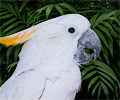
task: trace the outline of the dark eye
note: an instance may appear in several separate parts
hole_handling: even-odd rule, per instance
[[[76,30],[72,27],[67,30],[71,33],[74,33],[75,31]]]
[[[78,30],[76,26],[74,25],[70,25],[65,28],[66,33],[73,37],[76,37],[78,33]]]

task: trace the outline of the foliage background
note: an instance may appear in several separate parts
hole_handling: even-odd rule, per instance
[[[119,62],[120,54],[119,52],[120,48],[120,15],[120,4],[119,0],[65,0],[39,0],[33,1],[29,0],[25,1],[17,1],[13,0],[9,1],[0,1],[0,37],[7,36],[19,31],[27,28],[52,18],[62,15],[72,13],[76,13],[81,14],[88,18],[90,20],[91,24],[91,28],[97,33],[101,40],[102,45],[102,49],[100,55],[96,61],[92,61],[89,63],[80,67],[80,69],[82,73],[82,84],[81,88],[79,92],[76,96],[76,100],[79,99],[85,100],[88,99],[112,99],[114,100],[119,99],[119,80],[120,76],[119,72],[120,60]],[[0,44],[0,85],[1,85],[11,76],[15,69],[18,61],[19,61],[18,55],[21,49],[22,45],[12,46],[7,47]],[[89,53],[88,49],[86,52]]]

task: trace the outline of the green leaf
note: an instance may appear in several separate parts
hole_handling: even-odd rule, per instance
[[[101,86],[100,84],[98,91],[97,99],[98,98],[100,97],[101,90]]]
[[[36,12],[31,12],[29,15],[29,17],[27,21],[28,24],[30,21],[31,19],[32,21],[32,19],[36,14]]]
[[[14,18],[9,20],[1,26],[0,29],[7,26],[8,25],[15,21],[17,18]]]
[[[101,85],[105,94],[105,95],[107,98],[108,100],[109,96],[109,92],[107,88],[104,83],[101,82]]]
[[[99,76],[97,76],[93,78],[90,82],[88,86],[88,92],[90,88],[99,78]]]
[[[100,84],[100,80],[93,88],[92,92],[92,96],[93,96],[96,90]]]
[[[5,12],[1,12],[0,15],[1,16],[2,16],[9,13],[9,11],[3,11]]]
[[[109,65],[109,62],[108,55],[104,54],[103,54],[105,59]]]
[[[21,20],[21,14],[20,14],[18,6],[15,4],[15,10],[17,15],[20,20]]]
[[[48,7],[46,6],[44,7],[43,7],[37,10],[36,12],[40,13],[39,14]]]
[[[77,12],[73,7],[68,4],[64,3],[60,3],[57,5],[64,7],[68,9],[72,12],[78,13]]]
[[[108,41],[109,47],[110,52],[113,57],[113,41]]]
[[[46,11],[46,18],[47,20],[50,13],[54,6],[53,4],[49,5],[48,4]]]
[[[85,80],[89,78],[98,72],[95,70],[91,72],[84,76],[82,80]]]
[[[106,28],[101,25],[98,25],[99,29],[100,29],[105,33],[106,33],[107,36],[112,40],[113,40],[110,33],[109,32]]]
[[[13,14],[8,14],[3,16],[2,17],[1,15],[0,20],[9,18],[13,16]]]
[[[98,73],[105,78],[112,83],[113,86],[115,86],[114,82],[113,81],[108,75],[104,73],[99,71]]]
[[[114,20],[120,27],[120,21],[115,17],[109,17],[111,18],[107,18],[113,21]]]
[[[103,72],[107,74],[111,77],[117,82],[119,82],[116,76],[115,76],[109,72],[109,71],[99,67],[96,68]]]
[[[12,68],[18,64],[18,62],[15,62],[11,64],[7,67],[8,72],[10,72]]]
[[[9,8],[7,4],[4,3],[4,5],[1,1],[0,3],[0,7],[2,7],[2,8],[7,10],[12,13],[10,8]]]
[[[14,54],[14,60],[17,61],[18,57],[18,55],[21,49],[21,45],[17,45],[19,46],[16,46]]]
[[[112,32],[112,34],[113,32],[115,37],[116,35],[116,33],[112,27],[108,22],[102,22],[102,24],[108,27]]]
[[[82,76],[82,77],[89,71],[95,68],[97,66],[89,66],[87,67],[83,70],[81,74]]]
[[[25,1],[24,0],[19,10],[20,13],[22,10],[26,5],[29,1],[29,0]]]
[[[107,84],[110,89],[114,92],[114,90],[111,84],[104,79],[105,78],[100,77],[105,84]]]
[[[101,48],[104,54],[108,55],[108,51],[106,47],[105,46],[101,46]]]
[[[98,57],[100,61],[103,61],[100,55]]]
[[[95,29],[94,30],[98,35],[103,42],[108,49],[108,44],[105,37],[103,35],[99,30]]]
[[[93,27],[95,22],[98,16],[98,14],[94,15],[90,20],[91,26],[92,29]]]
[[[96,60],[94,64],[95,65],[96,65],[106,70],[115,76],[116,76],[112,69],[107,65],[104,63],[97,60]]]
[[[22,30],[23,28],[24,30],[25,25],[21,25],[21,26],[14,29],[8,32],[7,32],[6,36],[10,35],[17,32]]]
[[[15,23],[14,23],[5,29],[3,32],[4,33],[12,29],[21,23],[23,22],[19,21]]]
[[[98,23],[99,25],[104,19],[105,14],[102,14],[101,16],[97,18],[95,22],[94,21],[93,30],[97,25],[98,27]]]
[[[65,14],[64,13],[63,10],[60,6],[56,5],[55,6],[56,8],[61,15]]]
[[[7,64],[9,64],[9,60],[11,52],[12,52],[13,46],[10,46],[7,50],[6,54]]]
[[[13,8],[11,4],[7,2],[7,3],[12,14],[15,14],[13,15],[17,16],[15,9]]]

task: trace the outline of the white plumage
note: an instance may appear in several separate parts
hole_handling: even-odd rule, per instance
[[[68,14],[70,15],[66,15],[62,16],[49,20],[27,29],[28,33],[33,29],[37,28],[36,29],[31,35],[24,39],[20,41],[16,41],[16,44],[24,42],[28,40],[24,45],[19,55],[20,60],[19,61],[16,69],[12,76],[0,87],[0,100],[74,100],[75,96],[79,89],[81,84],[81,74],[78,65],[75,60],[74,57],[77,51],[77,47],[79,38],[90,28],[90,24],[88,20],[84,17],[82,15],[74,14]],[[74,25],[77,29],[77,34],[76,36],[72,36],[72,35],[66,32],[67,27],[71,26]],[[20,38],[22,35],[18,37]]]

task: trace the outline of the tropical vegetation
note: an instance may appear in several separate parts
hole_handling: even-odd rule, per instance
[[[76,100],[81,99],[112,99],[114,100],[119,99],[119,80],[120,76],[119,72],[120,62],[120,52],[119,54],[120,48],[120,11],[119,7],[120,5],[119,1],[113,0],[60,0],[50,0],[52,1],[46,0],[38,0],[34,1],[30,0],[24,1],[17,1],[13,0],[9,1],[0,1],[0,37],[7,36],[19,31],[23,30],[27,28],[35,25],[39,23],[58,16],[73,13],[81,14],[89,19],[91,24],[91,28],[96,32],[101,40],[102,47],[101,52],[99,56],[96,61],[91,61],[90,63],[83,65],[80,66],[80,68],[82,76],[82,84],[79,92],[76,96]],[[1,44],[0,45],[0,85],[1,85],[11,76],[15,69],[19,60],[18,56],[20,51],[23,44],[22,44],[15,46],[11,46],[7,47]],[[92,51],[86,50],[87,53],[90,53]]]

